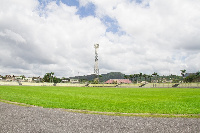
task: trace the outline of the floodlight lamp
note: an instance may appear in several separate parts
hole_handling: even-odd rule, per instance
[[[94,44],[95,49],[96,48],[99,48],[99,44]]]

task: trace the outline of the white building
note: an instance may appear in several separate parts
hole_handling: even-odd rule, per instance
[[[70,79],[70,83],[79,83],[79,79]]]
[[[28,77],[29,78],[25,78],[24,81],[27,82],[32,82],[32,78]]]

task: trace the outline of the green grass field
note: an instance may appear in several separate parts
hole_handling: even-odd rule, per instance
[[[22,103],[39,106],[50,108],[62,108],[69,109],[84,110],[104,112],[109,112],[132,113],[142,113],[165,114],[200,114],[200,89],[184,88],[106,88],[84,87],[61,87],[31,86],[0,86],[0,99],[5,100]]]

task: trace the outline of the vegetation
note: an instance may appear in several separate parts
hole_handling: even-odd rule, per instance
[[[54,72],[47,73],[42,77],[44,78],[36,77],[32,77],[33,81],[36,82],[48,82],[52,83],[69,82],[71,78],[72,79],[79,79],[79,82],[82,83],[91,83],[96,84],[105,82],[110,79],[127,79],[131,80],[132,83],[139,83],[143,81],[151,83],[165,83],[169,82],[172,83],[176,83],[187,82],[185,83],[192,82],[200,82],[199,74],[200,72],[195,73],[194,72],[192,76],[191,73],[186,73],[186,72],[185,68],[184,70],[180,70],[182,76],[174,75],[173,74],[165,76],[165,75],[161,76],[157,75],[159,74],[155,72],[151,74],[142,74],[144,73],[126,75],[120,72],[112,72],[105,74],[103,74],[99,75],[99,79],[97,80],[96,81],[97,75],[93,74],[90,75],[78,76],[66,78],[64,77],[60,79],[55,76],[54,77]],[[5,77],[0,75],[0,80],[4,80],[5,81],[7,77],[5,75]],[[23,75],[19,76],[23,79],[25,79],[25,76]],[[10,80],[12,80],[11,77]]]
[[[181,72],[181,76],[182,74],[183,78],[186,72],[185,68],[184,70],[180,70]]]
[[[188,76],[184,79],[184,82],[188,83],[195,82],[200,82],[200,72],[195,73],[197,74],[192,74]]]
[[[50,72],[52,73],[46,73],[43,78],[44,83],[45,82],[56,83],[60,83],[61,81],[61,79],[56,77],[55,75],[54,77],[54,72]]]
[[[172,75],[172,74],[168,76],[160,76],[156,73],[154,71],[154,73],[150,75],[139,73],[141,74],[126,75],[123,77],[126,79],[130,79],[133,83],[137,83],[142,81],[146,81],[150,83],[165,83],[167,82],[178,83],[183,80],[183,77],[182,76]]]
[[[43,78],[43,81],[46,82],[53,82],[53,78],[54,72],[50,72],[52,73],[46,73]]]
[[[112,112],[135,113],[172,114],[200,114],[200,89],[178,88],[161,88],[163,89],[155,88],[107,88],[85,87],[54,87],[40,86],[36,87],[32,86],[0,86],[0,99],[16,102],[39,106],[51,108],[60,108],[71,109],[84,110],[106,112]]]

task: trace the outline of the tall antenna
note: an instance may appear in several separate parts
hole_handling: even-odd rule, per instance
[[[97,51],[99,47],[99,44],[94,44],[95,52],[95,61],[94,70],[94,74],[99,75],[98,61],[98,55]]]

